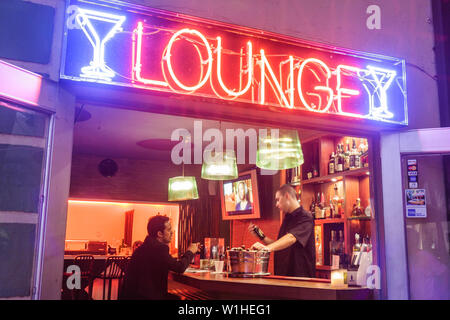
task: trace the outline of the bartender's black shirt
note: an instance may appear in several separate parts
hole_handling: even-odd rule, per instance
[[[285,216],[279,231],[278,238],[279,239],[288,233],[291,233],[297,240],[294,244],[289,247],[274,253],[274,271],[275,275],[305,277],[315,277],[315,254],[314,231],[314,221],[311,213],[305,210],[301,206],[291,213],[287,213]]]
[[[183,273],[186,269],[194,256],[191,251],[187,251],[178,261],[169,254],[169,247],[153,238],[147,237],[144,242],[133,254],[125,275],[121,292],[119,299],[124,300],[155,300],[172,299],[167,291],[168,275],[169,270],[179,273]]]

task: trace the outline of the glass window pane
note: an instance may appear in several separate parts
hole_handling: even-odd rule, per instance
[[[34,255],[36,224],[0,223],[0,298],[11,297],[23,297],[30,296],[31,283],[33,272],[33,263]]]
[[[444,173],[450,171],[449,162],[444,156],[438,155],[421,155],[403,157],[403,172],[405,189],[414,190],[425,190],[425,199],[426,217],[406,217],[406,234],[407,244],[410,298],[431,300],[440,299],[446,300],[450,299],[450,275],[448,203],[450,182]],[[416,189],[409,189],[408,163],[410,159],[409,171],[417,171],[414,179],[418,184]],[[420,204],[409,196],[406,204],[410,209],[419,210]],[[410,191],[404,194],[423,194]],[[416,165],[412,160],[416,160]]]
[[[0,110],[0,134],[22,135],[26,136],[43,137],[45,136],[46,122],[46,116],[44,115],[29,111],[21,107],[8,104],[0,102],[1,105]]]
[[[41,148],[26,146],[0,144],[0,175],[2,182],[0,185],[0,211],[33,212],[38,213],[39,199],[40,192],[44,150]]]
[[[30,109],[4,101],[0,101],[0,298],[19,297],[28,297],[32,296],[31,288],[35,286],[35,266],[38,258],[35,254],[35,250],[38,246],[37,242],[39,238],[38,230],[40,221],[39,215],[42,211],[40,197],[44,195],[45,169],[50,116]]]

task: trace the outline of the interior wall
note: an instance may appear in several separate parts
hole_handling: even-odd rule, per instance
[[[181,175],[181,167],[174,165],[169,161],[165,162],[157,161],[125,159],[112,159],[118,164],[118,172],[112,177],[103,177],[98,170],[98,165],[105,157],[89,155],[74,154],[72,160],[72,165],[70,189],[70,197],[74,198],[135,201],[154,202],[168,202],[168,178]]]
[[[261,218],[248,220],[233,220],[231,224],[232,235],[231,247],[238,247],[245,244],[246,249],[259,240],[248,231],[248,227],[251,222],[259,226],[268,237],[276,240],[281,223],[279,210],[275,206],[275,200],[274,200],[276,191],[280,185],[280,175],[257,175],[258,183]],[[271,253],[268,272],[273,273],[273,253]]]
[[[144,241],[147,235],[147,223],[149,218],[159,214],[168,216],[171,220],[172,227],[174,232],[170,246],[171,252],[174,252],[177,247],[179,206],[177,204],[167,205],[136,203],[104,202],[69,200],[67,217],[66,240],[82,240],[105,241],[112,247],[118,248],[124,238],[125,224],[125,213],[133,210],[132,243],[136,241]]]
[[[139,204],[135,204],[131,207],[134,209],[133,221],[132,244],[136,241],[144,241],[147,234],[147,223],[149,218],[158,214],[165,215],[169,217],[171,222],[172,228],[174,232],[170,246],[170,253],[175,254],[178,247],[178,235],[179,213],[179,204],[169,205],[161,205]]]
[[[78,202],[69,200],[67,217],[66,240],[82,240],[105,241],[110,245],[117,248],[121,244],[121,240],[124,238],[125,222],[125,212],[128,211],[128,205],[111,203]]]

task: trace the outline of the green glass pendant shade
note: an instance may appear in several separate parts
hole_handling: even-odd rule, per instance
[[[214,180],[230,180],[238,178],[238,172],[235,153],[233,150],[228,150],[224,152],[218,152],[211,156],[211,160],[206,157],[204,162],[202,166],[202,171],[201,176],[203,179]]]
[[[199,199],[197,186],[196,182],[195,177],[189,176],[179,176],[177,177],[169,178],[168,195],[168,201],[178,201],[195,199]]]
[[[256,163],[259,168],[270,170],[281,170],[293,168],[299,166],[304,163],[303,154],[297,130],[287,130],[281,129],[279,130],[270,130],[266,136],[260,136],[259,139]]]

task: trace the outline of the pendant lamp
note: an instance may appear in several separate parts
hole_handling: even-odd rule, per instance
[[[304,158],[297,130],[275,129],[269,130],[267,135],[260,135],[259,139],[256,164],[259,168],[270,170],[283,170],[297,167],[304,163]]]
[[[180,176],[169,178],[168,187],[168,201],[179,201],[197,199],[199,199],[197,186],[195,177],[191,176],[184,176],[184,163],[183,166],[183,172],[182,176]]]
[[[230,180],[238,178],[238,171],[236,161],[236,156],[234,150],[228,150],[224,152],[216,152],[211,154],[211,158],[205,157],[204,162],[202,166],[202,171],[201,176],[203,179],[214,180]]]

